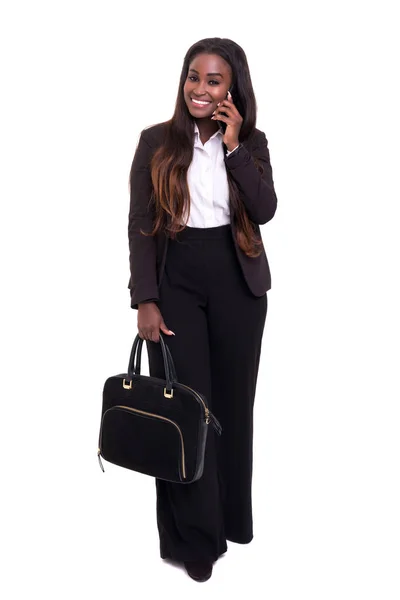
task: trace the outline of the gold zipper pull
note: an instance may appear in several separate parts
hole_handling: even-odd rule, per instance
[[[98,454],[97,452],[99,463],[99,464],[103,472],[105,472],[103,464],[101,458],[100,453],[100,449],[98,449]]]

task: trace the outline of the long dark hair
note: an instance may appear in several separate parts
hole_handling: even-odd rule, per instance
[[[172,238],[186,226],[180,224],[186,211],[190,204],[190,198],[187,180],[187,172],[193,157],[194,120],[188,109],[184,98],[183,89],[188,74],[189,66],[196,55],[202,53],[219,55],[230,65],[232,72],[232,99],[243,119],[238,141],[243,142],[253,134],[255,129],[257,106],[246,56],[242,48],[230,39],[222,38],[207,38],[197,42],[190,47],[185,56],[181,72],[174,114],[170,120],[166,122],[166,135],[163,143],[156,151],[151,162],[151,175],[154,191],[155,210],[156,218],[153,231],[149,235],[154,235],[161,230],[166,230]],[[258,256],[261,252],[262,241],[257,234],[253,223],[249,218],[235,182],[227,170],[229,191],[238,244],[248,257]]]

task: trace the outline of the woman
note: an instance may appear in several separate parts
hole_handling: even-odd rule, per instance
[[[274,217],[277,203],[266,135],[256,128],[256,103],[245,52],[235,42],[220,37],[200,40],[188,50],[183,63],[174,115],[169,121],[142,130],[131,168],[129,226],[131,307],[138,310],[138,334],[146,341],[151,376],[165,378],[159,339],[161,330],[172,353],[179,381],[205,394],[210,408],[222,425],[222,436],[208,433],[203,476],[188,486],[156,479],[157,515],[161,557],[183,562],[189,575],[199,582],[211,577],[214,561],[227,550],[227,540],[245,544],[253,538],[251,493],[252,469],[253,409],[263,332],[267,311],[267,292],[271,286],[270,272],[259,227]]]

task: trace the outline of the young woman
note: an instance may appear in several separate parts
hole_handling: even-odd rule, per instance
[[[197,581],[204,581],[211,576],[213,564],[227,549],[227,540],[245,544],[253,539],[251,490],[252,476],[253,410],[262,339],[267,310],[267,292],[271,287],[271,277],[259,227],[273,218],[277,205],[266,135],[256,127],[256,103],[246,56],[239,44],[224,38],[202,39],[190,47],[184,59],[174,114],[170,120],[144,129],[141,133],[131,168],[129,226],[131,308],[138,309],[138,333],[147,343],[150,375],[165,378],[159,338],[161,330],[173,356],[179,381],[203,393],[223,429],[221,437],[208,431],[203,477],[187,486],[156,479],[157,515],[161,557],[183,562],[189,575]]]

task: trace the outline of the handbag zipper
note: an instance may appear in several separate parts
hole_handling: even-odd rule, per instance
[[[183,387],[193,392],[197,398],[201,401],[202,405],[203,405],[206,418],[206,423],[209,424],[211,420],[209,414],[209,410],[204,401],[198,392],[197,392],[192,388],[186,385],[179,382],[174,382],[173,385]],[[146,376],[147,379],[152,380],[159,382],[163,380],[150,376]],[[118,375],[118,377],[123,377],[122,375]]]
[[[175,385],[181,386],[191,391],[199,398],[203,405],[205,413],[206,419],[206,423],[208,424],[210,423],[209,410],[204,401],[201,397],[198,392],[197,392],[192,388],[184,384],[176,382]]]
[[[221,431],[222,431],[221,427],[219,423],[209,410],[204,401],[198,392],[197,392],[192,388],[186,385],[181,383],[175,382],[175,385],[184,387],[191,391],[199,398],[203,405],[206,417],[206,421],[205,419],[206,424],[209,424],[212,420],[212,423],[218,435],[221,435]]]
[[[218,423],[213,415],[210,416],[210,412],[204,401],[198,392],[197,392],[192,388],[186,385],[179,382],[174,382],[173,385],[185,388],[189,390],[199,399],[202,404],[204,408],[205,416],[205,420],[206,424],[212,423],[219,436],[221,434],[221,427],[219,423]],[[148,379],[160,383],[160,382],[164,383],[164,381],[159,378],[154,377],[150,376],[144,376]],[[125,374],[117,375],[117,377],[126,378]]]
[[[178,431],[180,435],[181,440],[182,458],[182,468],[183,478],[186,479],[185,457],[185,453],[183,435],[181,430],[177,423],[170,419],[165,417],[137,409],[122,405],[116,405],[111,408],[121,408],[129,411],[136,412],[142,414],[151,416],[171,423],[175,426]],[[100,454],[100,449],[98,449],[98,456],[100,465],[104,473],[104,468],[101,461]]]

